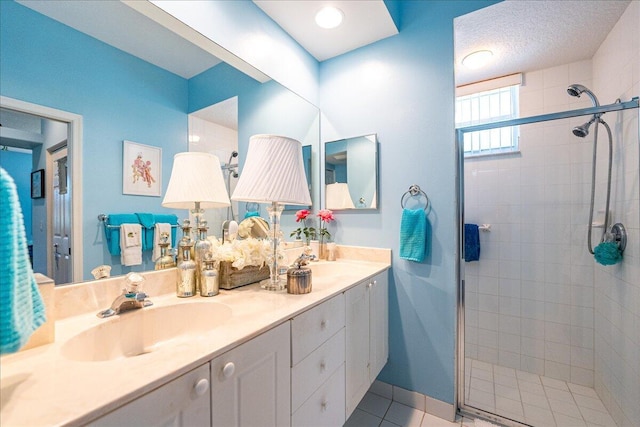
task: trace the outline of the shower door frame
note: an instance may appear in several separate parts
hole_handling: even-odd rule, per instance
[[[457,195],[456,214],[458,221],[458,226],[456,235],[458,254],[456,258],[457,308],[457,326],[455,383],[456,389],[454,400],[454,405],[459,413],[478,416],[510,426],[521,426],[526,425],[490,412],[467,406],[465,400],[465,321],[464,310],[465,306],[464,293],[464,193],[464,135],[470,132],[486,130],[544,122],[589,115],[640,108],[640,97],[633,97],[630,101],[613,103],[608,105],[573,110],[533,116],[459,128],[455,129],[456,133],[455,154],[457,160],[456,167],[456,191]],[[639,140],[640,138],[640,124],[639,126]],[[640,110],[638,114],[640,123]]]

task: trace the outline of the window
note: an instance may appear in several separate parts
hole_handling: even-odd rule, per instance
[[[518,118],[519,114],[518,105],[519,84],[464,95],[456,98],[456,128],[464,127]],[[513,152],[518,150],[519,126],[464,133],[464,151],[465,157]]]

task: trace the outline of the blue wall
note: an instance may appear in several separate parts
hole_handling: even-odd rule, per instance
[[[250,0],[220,1],[180,0],[169,1],[165,0],[159,1],[151,0],[154,4],[193,28],[242,60],[316,105],[318,104],[318,61],[304,49]]]
[[[33,169],[32,162],[33,157],[31,153],[27,153],[12,151],[6,151],[2,150],[0,153],[0,166],[5,169],[15,182],[24,220],[26,236],[27,241],[31,244],[32,238],[32,225],[31,221],[32,211],[31,186],[31,173]]]
[[[162,195],[167,188],[175,153],[187,150],[187,115],[188,89],[186,80],[85,35],[14,2],[2,0],[0,4],[0,44],[2,60],[0,64],[0,91],[2,95],[82,115],[83,119],[83,218],[75,223],[84,229],[84,277],[89,279],[91,269],[98,265],[119,263],[119,257],[111,257],[106,250],[103,231],[97,220],[98,213],[141,212],[165,213],[172,212],[185,216],[184,212],[160,208],[161,198],[122,195],[122,140],[128,140],[162,148]],[[121,274],[128,271],[154,268],[146,251],[144,255],[145,264],[140,267],[114,267],[113,274]]]
[[[380,178],[379,211],[337,212],[335,238],[338,243],[393,248],[393,266],[390,290],[390,359],[379,379],[450,403],[454,401],[454,389],[456,321],[456,240],[457,220],[455,213],[454,84],[453,18],[494,3],[489,1],[392,1],[395,22],[401,23],[399,34],[320,64],[320,97],[322,140],[327,141],[377,132],[379,140]],[[430,228],[427,258],[422,264],[401,260],[398,255],[401,214],[400,199],[412,184],[418,184],[430,197],[433,209],[429,215]]]

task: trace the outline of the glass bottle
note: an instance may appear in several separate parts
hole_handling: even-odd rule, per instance
[[[203,262],[203,267],[200,273],[201,282],[200,287],[200,295],[204,297],[209,297],[217,295],[219,292],[219,277],[217,268],[215,266],[215,260],[209,258],[205,258]]]
[[[168,248],[169,244],[168,243],[165,245],[160,245],[161,251],[161,256],[156,260],[155,265],[155,270],[159,270],[172,268],[176,267],[176,263],[175,256],[170,253]]]
[[[180,250],[182,254],[182,260],[177,263],[177,287],[176,291],[178,297],[191,297],[195,295],[196,291],[196,264],[191,258],[191,251],[193,248],[193,244],[182,244],[181,241]]]
[[[191,227],[189,219],[184,219],[181,227],[183,235],[178,245],[178,248],[184,245],[191,245],[190,255],[192,260],[195,260],[195,255],[191,235]],[[183,258],[182,250],[180,248],[177,255],[177,262],[179,263]]]
[[[211,242],[207,238],[207,230],[208,232],[207,221],[202,220],[198,227],[198,237],[195,244],[195,256],[194,260],[196,263],[196,286],[197,290],[200,290],[202,281],[200,275],[201,277],[201,271],[205,268],[204,262],[208,253],[210,253],[212,246]]]
[[[171,268],[176,267],[176,263],[174,257],[170,254],[168,250],[169,244],[168,239],[168,235],[163,235],[159,244],[160,248],[160,257],[156,260],[155,265],[155,270],[159,270]]]

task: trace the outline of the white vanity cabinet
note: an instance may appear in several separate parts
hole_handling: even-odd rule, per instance
[[[290,322],[288,321],[211,360],[211,402],[212,424],[193,424],[227,427],[239,427],[258,426],[263,427],[290,426],[290,397],[291,393],[290,370]]]
[[[342,426],[345,421],[345,364],[345,303],[344,294],[340,294],[291,319],[291,347],[292,351],[291,384],[291,423],[293,427],[306,426]]]
[[[350,416],[384,366],[388,358],[388,272],[384,271],[362,282],[345,292],[346,316],[346,418]]]
[[[88,425],[94,427],[111,426],[131,426],[135,425],[156,426],[207,426],[211,424],[210,398],[210,380],[209,363],[199,367],[131,402],[92,422]]]

